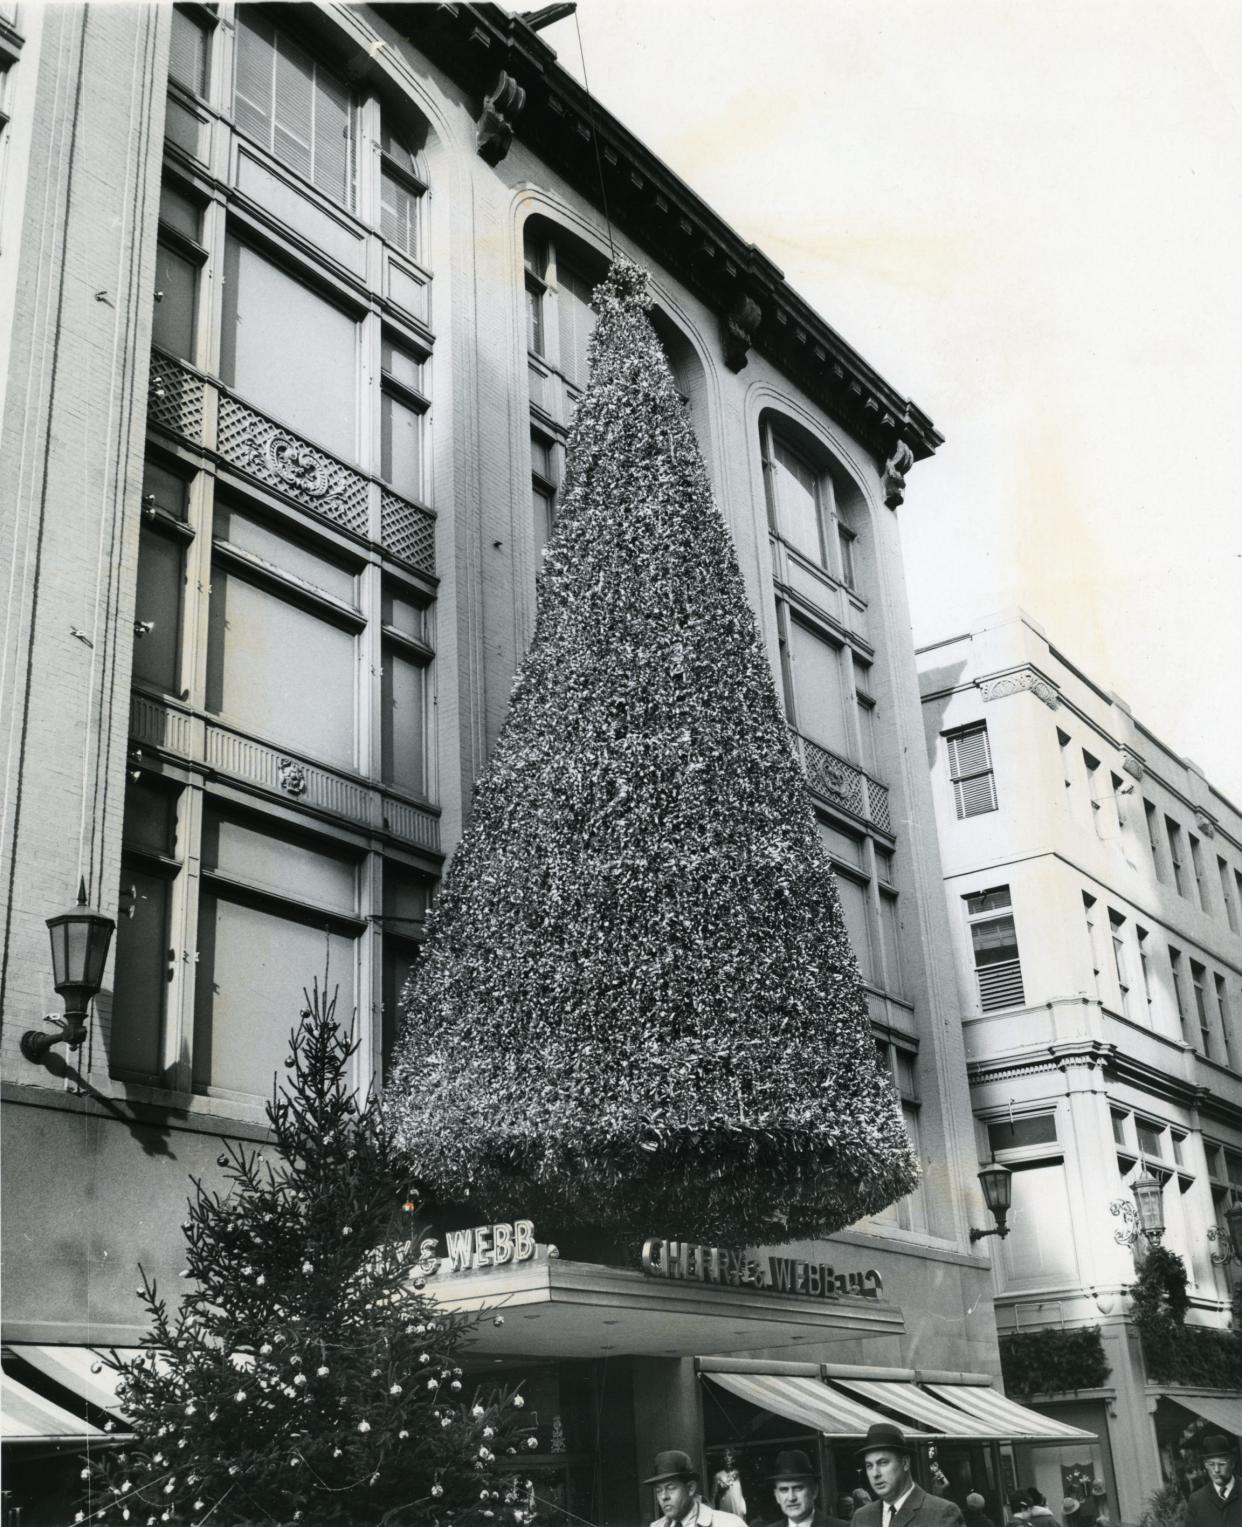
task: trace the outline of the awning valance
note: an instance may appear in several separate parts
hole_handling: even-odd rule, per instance
[[[14,1355],[60,1386],[79,1396],[98,1409],[123,1417],[116,1394],[119,1374],[105,1364],[101,1352],[85,1346],[20,1344],[12,1347]],[[141,1348],[118,1349],[118,1356],[129,1359],[137,1355]]]
[[[943,1385],[932,1383],[927,1386],[930,1391],[993,1426],[1004,1430],[1007,1437],[1016,1441],[1095,1441],[1094,1434],[1043,1415],[1025,1407],[987,1386],[964,1385]],[[1237,1402],[1242,1416],[1242,1403]]]
[[[831,1388],[818,1378],[772,1374],[737,1373],[710,1371],[706,1375],[713,1383],[758,1407],[815,1430],[830,1438],[847,1439],[865,1436],[869,1427],[886,1419],[849,1396]]]

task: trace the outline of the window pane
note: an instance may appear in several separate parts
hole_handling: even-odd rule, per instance
[[[383,1074],[386,1078],[393,1047],[400,1029],[402,993],[417,961],[419,946],[396,937],[385,937],[382,946],[382,1009],[381,1032]]]
[[[188,484],[184,478],[153,460],[145,462],[142,491],[144,508],[159,509],[179,520],[185,520],[187,512]]]
[[[846,752],[846,738],[840,656],[840,649],[795,619],[789,621],[789,644],[799,729],[805,735],[833,751]]]
[[[413,259],[418,259],[420,251],[419,224],[421,197],[412,188],[387,171],[383,171],[381,179],[381,234],[385,240]]]
[[[356,605],[356,579],[352,570],[293,539],[273,526],[227,502],[217,504],[214,520],[216,537],[242,549],[271,566],[295,577],[312,587],[351,605]]]
[[[175,836],[176,798],[172,791],[144,776],[136,781],[129,781],[126,787],[123,826],[123,838],[126,846],[162,855],[173,855],[176,850]]]
[[[535,551],[537,562],[551,537],[555,516],[555,496],[537,485],[532,485],[532,506],[533,510]]]
[[[342,1026],[350,1023],[356,991],[356,940],[314,922],[297,920],[276,911],[233,903],[213,889],[205,888],[200,902],[199,941],[194,1030],[193,1077],[195,1091],[221,1091],[259,1102],[271,1096],[274,1078],[283,1076],[290,1035],[305,1004],[304,991],[317,977],[330,993],[337,990],[337,1017]]]
[[[810,559],[821,564],[823,560],[817,475],[810,466],[777,440],[774,446],[774,472],[780,531],[784,538]]]
[[[385,335],[381,345],[381,368],[384,375],[389,376],[404,386],[420,393],[424,391],[423,357]]]
[[[843,582],[851,589],[857,589],[857,580],[855,560],[855,535],[843,526],[838,526],[838,532]]]
[[[207,34],[202,26],[178,9],[172,15],[169,66],[169,78],[196,95],[205,96],[207,89]]]
[[[393,591],[392,587],[386,587],[382,598],[382,623],[419,641],[427,641],[427,612],[425,606],[411,597]]]
[[[152,336],[155,345],[182,359],[193,360],[198,265],[162,242],[157,245],[156,284]]]
[[[207,708],[241,727],[308,756],[349,768],[355,762],[355,643],[353,635],[280,596],[250,582],[217,564],[214,571],[208,646]]]
[[[381,475],[401,494],[416,499],[422,498],[422,414],[385,391],[381,398],[381,426],[382,444]]]
[[[1013,917],[1004,917],[970,925],[976,966],[1014,958],[1019,954]]]
[[[201,237],[201,208],[199,203],[165,181],[161,188],[159,217],[160,221],[196,242]]]
[[[1163,1137],[1163,1131],[1158,1127],[1139,1120],[1136,1123],[1136,1131],[1139,1149],[1143,1154],[1159,1159],[1164,1156]]]
[[[989,1146],[993,1152],[1009,1149],[1016,1149],[1054,1142],[1058,1139],[1055,1115],[1048,1113],[994,1122],[988,1126]]]
[[[171,693],[179,691],[179,653],[183,583],[182,546],[170,536],[143,525],[141,530],[135,610],[135,633],[133,657],[133,676]]]
[[[425,666],[389,646],[385,651],[383,682],[383,780],[422,796],[426,794],[425,743]]]
[[[863,860],[863,844],[862,839],[842,831],[825,821],[817,820],[817,828],[821,838],[829,853],[851,864],[861,867]]]
[[[210,804],[205,814],[202,851],[203,867],[231,878],[302,901],[350,915],[357,911],[357,879],[355,859],[346,853],[332,853],[322,845],[277,835],[253,820],[231,817]]]
[[[838,873],[835,878],[837,890],[850,944],[856,957],[864,979],[870,981],[874,979],[874,970],[870,942],[866,887],[845,875]]]
[[[899,993],[905,990],[901,960],[896,897],[881,892],[880,897],[880,923],[885,963],[885,979],[888,990]]]
[[[1071,1221],[1063,1164],[1057,1163],[1015,1169],[1012,1180],[1012,1205],[1009,1216],[1010,1235],[1002,1242],[1002,1254],[1007,1286],[1077,1280],[1075,1238]]]
[[[923,1182],[918,1185],[899,1205],[900,1221],[904,1227],[913,1230],[925,1230],[927,1223]],[[921,1160],[921,1147],[918,1108],[909,1104],[902,1104],[902,1120],[915,1153]]]
[[[109,1057],[110,1075],[123,1078],[158,1079],[162,1071],[163,1023],[171,964],[168,943],[168,904],[170,883],[166,878],[128,866],[122,866],[122,893],[133,910],[132,917],[120,916],[117,921],[115,977]]]
[[[557,274],[558,299],[557,314],[560,328],[559,363],[564,374],[579,386],[585,386],[587,379],[587,354],[590,338],[594,331],[596,317],[590,306],[591,284],[576,272],[561,264]]]
[[[237,240],[230,239],[227,248],[225,302],[221,365],[223,381],[259,407],[351,461],[356,456],[357,327],[353,319],[289,274]]]
[[[1008,908],[1011,904],[1009,888],[1007,886],[988,889],[983,892],[965,897],[967,915],[973,915],[1003,908]]]
[[[545,356],[544,315],[544,295],[542,290],[529,285],[526,290],[528,341],[528,349],[540,356]]]

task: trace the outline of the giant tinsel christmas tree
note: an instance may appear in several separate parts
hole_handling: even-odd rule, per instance
[[[645,276],[619,259],[597,291],[589,383],[576,413],[558,522],[540,573],[537,628],[513,689],[510,713],[475,795],[472,818],[446,874],[410,992],[390,1096],[400,1136],[440,1194],[465,1198],[498,1218],[529,1212],[551,1225],[573,1224],[736,1244],[829,1232],[896,1200],[917,1176],[891,1083],[878,1067],[857,968],[730,537],[717,510],[690,422],[648,315]]]
[[[233,1146],[219,1159],[227,1189],[220,1193],[197,1183],[185,1225],[187,1282],[175,1314],[149,1279],[137,1290],[151,1319],[143,1353],[117,1360],[120,1402],[133,1440],[97,1455],[84,1472],[83,1522],[228,1526],[305,1523],[307,1527],[512,1527],[525,1521],[525,1483],[511,1470],[532,1438],[522,1437],[521,1395],[475,1392],[460,1363],[473,1321],[440,1309],[427,1290],[403,1234],[409,1173],[374,1097],[358,1099],[348,1079],[351,1047],[335,1025],[331,1004],[315,998],[292,1039],[288,1079],[269,1107],[271,1153]]]

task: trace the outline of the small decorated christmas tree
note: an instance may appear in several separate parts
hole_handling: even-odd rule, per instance
[[[80,1520],[146,1523],[291,1523],[493,1527],[526,1519],[515,1494],[520,1481],[499,1471],[520,1446],[521,1396],[471,1393],[458,1357],[472,1323],[442,1311],[427,1293],[402,1232],[409,1171],[373,1096],[359,1101],[348,1082],[351,1046],[335,1024],[332,1005],[315,994],[292,1040],[288,1080],[268,1107],[274,1150],[264,1156],[235,1146],[219,1159],[229,1186],[222,1194],[197,1184],[184,1227],[188,1286],[175,1317],[145,1273],[139,1294],[151,1319],[143,1355],[120,1362],[119,1399],[136,1440],[94,1460]]]
[[[407,1006],[390,1098],[402,1137],[441,1194],[466,1198],[495,1217],[530,1212],[550,1227],[600,1226],[620,1237],[655,1233],[736,1245],[829,1232],[888,1204],[911,1188],[917,1175],[891,1083],[877,1066],[860,979],[752,609],[684,407],[648,316],[645,275],[618,259],[598,291],[588,387],[577,408],[558,523],[542,564],[536,633],[513,689],[510,713],[475,795],[472,819],[444,879]]]

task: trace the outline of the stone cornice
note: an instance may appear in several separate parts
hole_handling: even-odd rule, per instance
[[[922,409],[900,395],[785,282],[783,274],[756,246],[743,240],[663,163],[556,63],[555,52],[519,18],[492,4],[404,4],[380,2],[375,8],[419,49],[473,96],[488,160],[499,163],[513,134],[592,202],[599,204],[601,175],[612,220],[719,315],[727,365],[740,370],[753,347],[868,446],[881,470],[888,469],[884,493],[892,508],[901,497],[906,462],[928,458],[944,440]]]

